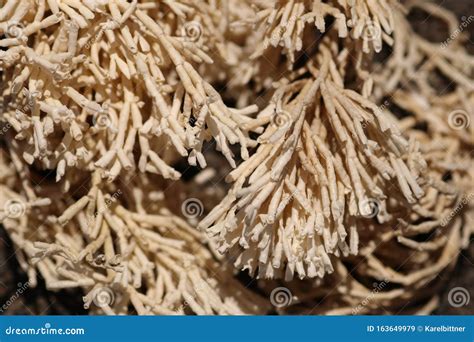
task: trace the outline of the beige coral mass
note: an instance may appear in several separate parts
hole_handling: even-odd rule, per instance
[[[265,1],[137,1],[65,0],[27,1],[0,0],[0,220],[15,246],[17,259],[34,287],[40,275],[49,290],[82,288],[85,308],[105,314],[178,314],[373,313],[381,306],[394,312],[406,302],[414,301],[413,312],[430,312],[437,306],[436,275],[450,270],[461,248],[466,247],[473,229],[474,58],[466,52],[464,27],[448,10],[417,0],[402,4],[393,0]],[[416,8],[444,22],[452,33],[441,44],[428,40],[414,30],[407,14]],[[276,306],[273,300],[275,288],[283,289],[292,299]]]

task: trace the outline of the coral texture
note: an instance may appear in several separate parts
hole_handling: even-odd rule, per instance
[[[189,0],[149,2],[118,0],[0,0],[0,220],[16,247],[16,257],[34,287],[40,275],[48,289],[82,288],[85,308],[108,314],[264,314],[272,311],[272,288],[283,287],[293,294],[291,302],[276,308],[279,313],[374,313],[380,306],[397,313],[409,301],[416,301],[413,312],[427,313],[436,308],[440,273],[449,272],[460,250],[468,245],[474,226],[474,123],[474,58],[464,49],[465,36],[453,14],[429,2],[384,0],[202,1]],[[450,34],[443,43],[430,41],[414,30],[406,13],[421,10],[445,24]],[[242,269],[253,279],[249,284],[242,284]],[[370,295],[369,304],[359,304]],[[370,286],[376,281],[377,295]]]

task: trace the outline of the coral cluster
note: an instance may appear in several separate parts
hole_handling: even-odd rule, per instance
[[[16,247],[16,256],[34,286],[39,273],[50,290],[78,287],[84,290],[84,306],[108,314],[242,314],[269,313],[272,306],[262,295],[279,284],[295,295],[290,303],[277,311],[297,313],[372,313],[381,305],[395,312],[407,301],[422,301],[413,311],[428,312],[436,307],[435,277],[455,263],[459,250],[467,246],[473,226],[474,169],[473,165],[474,59],[463,47],[464,34],[450,35],[444,45],[422,37],[412,27],[406,13],[417,7],[442,21],[454,33],[460,25],[451,13],[427,2],[415,1],[402,4],[392,0],[284,1],[160,1],[156,2],[84,0],[0,1],[0,170],[0,219]],[[250,289],[235,276],[242,269],[258,280]],[[385,285],[358,310],[359,303],[371,294],[373,280]],[[189,169],[203,169],[191,180],[184,179]],[[231,184],[228,189],[219,182],[221,177]]]

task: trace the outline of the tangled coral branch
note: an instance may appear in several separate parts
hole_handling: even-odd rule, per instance
[[[467,246],[472,230],[472,179],[474,60],[462,45],[464,36],[451,34],[444,45],[428,41],[412,28],[406,13],[416,7],[445,22],[451,33],[460,26],[451,13],[427,2],[413,1],[403,5],[393,0],[283,1],[166,1],[158,2],[82,0],[15,1],[0,1],[0,120],[2,124],[0,143],[0,219],[15,245],[20,265],[35,286],[38,271],[50,290],[77,287],[83,288],[85,306],[110,314],[190,314],[237,314],[269,312],[268,303],[236,279],[234,272],[247,268],[251,276],[263,279],[256,286],[264,293],[276,285],[288,286],[296,295],[289,308],[278,307],[279,312],[312,312],[313,303],[328,298],[319,313],[351,313],[370,292],[370,279],[390,284],[358,312],[373,312],[379,303],[396,311],[402,301],[417,297],[424,303],[414,311],[428,312],[436,306],[435,292],[424,291],[433,284],[435,275],[451,267],[460,248]],[[179,217],[179,202],[199,192],[205,200],[207,215],[195,226]],[[232,170],[226,175],[230,190],[217,183],[207,187],[199,182],[226,171],[223,166],[209,167],[209,147],[214,144]],[[188,170],[194,167],[207,168],[187,184]],[[436,82],[441,74],[449,84]],[[382,63],[379,55],[390,52]],[[235,270],[225,265],[232,259]]]

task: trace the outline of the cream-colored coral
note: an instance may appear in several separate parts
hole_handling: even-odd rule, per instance
[[[301,278],[321,276],[334,270],[329,255],[355,255],[358,251],[358,223],[357,217],[376,218],[381,222],[388,221],[392,205],[385,200],[392,186],[398,194],[391,195],[402,205],[414,205],[426,193],[421,184],[426,165],[416,143],[405,138],[392,117],[368,99],[351,89],[347,89],[344,83],[349,72],[351,51],[339,52],[334,41],[327,36],[318,44],[319,53],[292,77],[285,77],[279,80],[269,105],[259,113],[253,126],[270,123],[258,140],[260,145],[256,153],[228,175],[227,180],[235,183],[226,198],[199,224],[220,240],[220,251],[237,255],[236,266],[250,271],[266,278],[281,277],[291,281],[295,273]]]
[[[0,135],[0,219],[16,247],[19,262],[33,286],[39,273],[51,290],[73,287],[83,288],[85,307],[109,314],[161,314],[239,314],[271,312],[267,301],[237,281],[236,272],[247,268],[263,294],[277,285],[287,286],[296,296],[290,306],[280,312],[371,313],[381,304],[396,313],[402,300],[418,299],[421,305],[412,311],[427,312],[436,307],[436,296],[424,290],[435,283],[434,276],[452,266],[461,247],[466,247],[472,232],[473,136],[473,59],[462,46],[464,36],[451,34],[444,45],[426,41],[411,28],[406,12],[417,7],[446,22],[452,33],[460,26],[450,12],[420,0],[400,4],[393,0],[283,1],[163,1],[159,2],[83,0],[0,1]],[[185,200],[198,199],[199,212],[207,210],[206,217],[180,218]],[[391,284],[360,308],[358,304],[371,294],[371,280]],[[432,79],[437,73],[446,77],[454,91],[446,92]],[[190,169],[205,168],[190,183],[186,178]],[[389,47],[393,52],[381,63],[376,56]],[[213,150],[219,150],[226,165],[214,162]],[[230,190],[219,182],[225,172]],[[312,305],[326,297],[326,301],[314,310]]]

